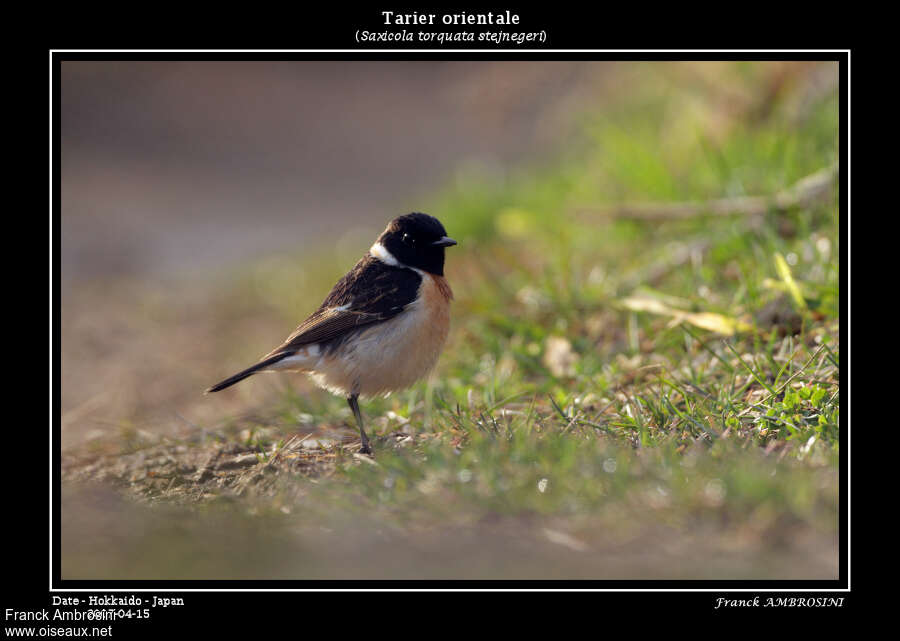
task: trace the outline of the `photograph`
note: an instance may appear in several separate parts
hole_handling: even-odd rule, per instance
[[[846,201],[845,52],[501,55],[245,53],[154,52],[55,54],[51,153],[58,168],[54,273],[57,362],[51,448],[58,453],[52,511],[54,588],[199,582],[205,587],[336,588],[624,588],[645,586],[845,585],[846,436],[841,388]]]

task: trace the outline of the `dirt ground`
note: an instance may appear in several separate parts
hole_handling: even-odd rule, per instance
[[[388,525],[357,512],[350,518],[340,510],[327,514],[306,514],[302,498],[309,485],[296,482],[299,476],[326,483],[338,460],[364,465],[374,464],[358,454],[359,442],[328,429],[289,435],[285,441],[266,441],[262,452],[221,431],[198,431],[190,438],[177,441],[149,434],[137,439],[132,452],[98,448],[65,458],[62,471],[62,575],[80,579],[389,579],[767,579],[834,579],[837,575],[836,534],[821,532],[789,519],[760,530],[716,518],[696,519],[687,532],[651,518],[611,522],[595,517],[582,521],[534,514],[496,514],[473,522]],[[411,447],[426,436],[395,432],[377,438],[377,449]]]

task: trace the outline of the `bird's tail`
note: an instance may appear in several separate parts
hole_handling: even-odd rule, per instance
[[[210,393],[217,392],[231,386],[285,358],[290,355],[290,352],[282,352],[269,357],[238,373],[227,378],[207,389],[205,393]]]

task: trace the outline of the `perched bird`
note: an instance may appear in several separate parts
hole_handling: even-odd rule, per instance
[[[372,454],[358,402],[359,397],[378,397],[406,388],[427,374],[436,363],[449,332],[449,309],[453,294],[444,276],[445,248],[456,244],[436,218],[422,213],[411,213],[392,220],[370,249],[334,287],[320,307],[310,316],[279,346],[255,364],[209,388],[206,392],[218,392],[260,371],[288,371],[308,373],[317,385],[335,394],[345,396],[355,416],[362,442],[361,452]]]

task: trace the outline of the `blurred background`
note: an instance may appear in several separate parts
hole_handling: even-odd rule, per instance
[[[583,91],[597,91],[609,65],[590,63],[346,62],[227,62],[117,63],[65,62],[61,74],[63,237],[62,275],[73,282],[111,273],[158,275],[209,272],[239,259],[308,246],[325,236],[351,234],[361,224],[380,225],[385,217],[411,208],[463,163],[477,161],[500,172],[516,161],[565,142],[566,119]]]
[[[63,578],[833,578],[837,576],[839,411],[838,64],[820,61],[650,62],[65,62],[60,76],[61,200],[61,413],[63,460]],[[391,219],[412,210],[437,215],[460,245],[448,252],[447,274],[456,294],[450,340],[432,381],[363,408],[383,442],[376,466],[362,465],[334,443],[355,435],[346,402],[315,389],[303,376],[260,375],[218,395],[203,396],[203,389],[267,353],[313,310]]]
[[[575,116],[606,90],[615,64],[555,62],[63,62],[61,74],[61,143],[62,435],[64,446],[113,426],[136,422],[164,430],[177,410],[193,419],[203,417],[201,390],[236,363],[213,351],[221,328],[209,310],[210,287],[224,282],[236,267],[259,257],[297,256],[307,250],[336,252],[349,268],[393,216],[427,208],[429,194],[464,170],[499,178],[517,163],[566,146]],[[285,337],[294,326],[274,325],[247,330],[253,355]],[[155,296],[166,298],[165,319],[146,317]],[[309,297],[296,310],[295,325],[322,301]]]

